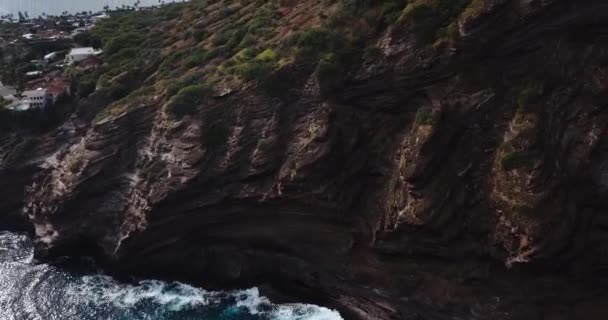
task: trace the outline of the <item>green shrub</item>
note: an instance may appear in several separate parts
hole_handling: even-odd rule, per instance
[[[485,0],[472,0],[468,5],[462,14],[462,18],[467,18],[475,15],[481,12],[485,7]]]
[[[277,59],[278,55],[274,50],[269,48],[269,49],[264,50],[264,51],[256,56],[256,60],[263,61],[274,61]]]
[[[131,91],[126,85],[122,84],[115,84],[110,90],[110,95],[113,100],[118,100],[123,98],[127,96]]]
[[[167,111],[173,116],[178,119],[180,119],[184,116],[193,114],[196,110],[196,107],[202,103],[207,98],[210,93],[210,88],[205,85],[191,85],[182,89],[174,96],[171,99],[167,105]]]
[[[107,41],[104,46],[104,53],[107,55],[111,55],[121,50],[121,49],[137,47],[145,41],[145,37],[141,34],[134,32],[130,32],[132,33],[127,33],[118,35],[106,41]]]
[[[333,53],[329,53],[324,55],[321,59],[317,68],[317,76],[321,84],[321,86],[325,88],[332,87],[340,80],[339,77],[343,70],[344,65],[340,59],[340,57]]]
[[[381,49],[375,46],[370,46],[365,49],[363,57],[365,61],[371,61],[381,59],[383,55]]]
[[[415,123],[419,125],[432,125],[434,120],[432,108],[428,107],[422,107],[417,110],[415,118]]]
[[[523,167],[531,165],[533,159],[529,153],[521,151],[516,151],[508,150],[503,156],[501,160],[501,166],[504,171],[509,171]]]
[[[328,21],[328,25],[333,28],[337,27],[346,26],[354,20],[365,15],[372,8],[379,8],[380,16],[384,23],[390,24],[398,19],[404,6],[407,4],[407,0],[341,0],[340,6],[337,12],[332,15]]]
[[[519,113],[530,113],[534,112],[535,107],[538,102],[538,94],[536,89],[532,87],[527,87],[521,91],[517,97],[517,105],[518,109],[517,109]]]
[[[433,8],[427,5],[417,5],[409,11],[407,11],[406,18],[411,21],[411,29],[420,43],[425,44],[433,41],[437,32],[441,25],[440,18]]]
[[[215,149],[226,143],[229,137],[231,132],[229,127],[223,122],[219,121],[208,127],[204,136],[203,140],[206,146],[211,149]]]
[[[274,64],[271,62],[260,61],[255,59],[235,66],[235,70],[238,75],[245,80],[248,81],[254,80],[263,81],[267,79],[274,69]]]
[[[181,82],[176,82],[169,84],[166,89],[167,97],[172,97],[175,95],[184,87]]]
[[[200,42],[205,39],[206,35],[207,37],[207,32],[205,29],[201,28],[196,28],[192,34],[193,37],[196,42]]]
[[[445,29],[443,33],[447,35],[447,29],[462,13],[471,0],[439,0],[435,6],[424,4],[410,4],[405,10],[405,17],[417,39],[422,44],[426,44],[434,41],[438,33],[441,29]]]
[[[297,37],[296,44],[299,49],[307,51],[318,52],[325,51],[330,44],[328,32],[324,30],[318,29],[309,29],[300,33]]]
[[[87,97],[95,91],[99,77],[100,76],[96,73],[92,73],[81,76],[78,80],[77,78],[77,91],[79,96],[82,97]]]
[[[201,49],[193,53],[184,60],[184,66],[189,69],[200,65],[207,61],[208,57],[208,55],[207,51]]]

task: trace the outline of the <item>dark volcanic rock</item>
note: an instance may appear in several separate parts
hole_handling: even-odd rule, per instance
[[[462,41],[447,48],[414,49],[411,37],[389,29],[377,41],[385,54],[352,70],[342,87],[323,95],[311,68],[301,66],[279,72],[276,79],[297,74],[299,81],[288,97],[271,98],[253,85],[201,105],[198,114],[178,122],[168,119],[154,98],[123,113],[92,124],[77,118],[45,136],[3,135],[0,141],[0,181],[2,222],[27,216],[36,230],[40,252],[64,252],[62,248],[94,250],[105,263],[119,272],[167,277],[219,286],[267,283],[294,296],[339,308],[348,319],[605,319],[608,312],[608,183],[608,7],[602,1],[486,1],[483,10],[459,23]],[[217,127],[228,130],[221,144],[212,138]],[[87,130],[69,129],[87,125]]]

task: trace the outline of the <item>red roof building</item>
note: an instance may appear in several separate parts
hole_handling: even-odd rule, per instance
[[[46,81],[54,81],[54,80],[62,78],[62,70],[55,70],[46,74],[45,77]]]
[[[87,70],[97,69],[102,63],[102,61],[98,58],[94,56],[92,56],[83,60],[78,63],[78,67]]]

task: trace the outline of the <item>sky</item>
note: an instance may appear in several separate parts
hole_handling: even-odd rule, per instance
[[[98,11],[107,5],[113,8],[124,5],[133,5],[137,0],[0,0],[0,14],[6,14],[11,12],[17,15],[17,11],[27,11],[30,17],[40,16],[43,13],[55,15],[60,14],[65,11],[71,12],[94,11]],[[159,4],[159,0],[140,0],[141,5],[154,5]],[[175,0],[165,0],[165,2],[171,2]]]

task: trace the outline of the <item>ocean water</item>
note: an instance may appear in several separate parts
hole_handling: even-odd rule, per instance
[[[0,232],[0,319],[5,320],[203,320],[267,320],[342,320],[341,316],[335,311],[319,306],[304,304],[273,304],[255,288],[238,291],[214,292],[176,282],[171,283],[153,280],[142,281],[136,285],[121,283],[105,275],[75,275],[45,264],[35,263],[32,243],[28,236],[6,232]]]
[[[16,16],[18,11],[27,12],[30,17],[36,17],[45,13],[49,15],[58,15],[65,11],[72,13],[86,11],[91,11],[96,12],[102,10],[106,5],[113,9],[125,5],[133,6],[138,0],[0,0],[0,15],[12,13]],[[146,6],[157,5],[162,2],[166,3],[177,2],[183,2],[183,0],[140,0],[140,6]]]

